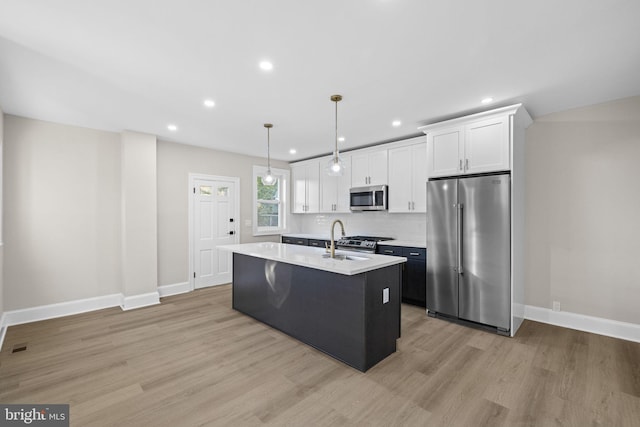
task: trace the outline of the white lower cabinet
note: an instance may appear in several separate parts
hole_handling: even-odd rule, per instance
[[[388,191],[389,195],[388,211],[392,213],[422,213],[426,212],[427,151],[425,141],[420,143],[389,149],[388,154],[389,187]],[[424,141],[423,137],[415,139]]]

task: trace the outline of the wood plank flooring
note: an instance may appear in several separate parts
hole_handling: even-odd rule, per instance
[[[427,317],[422,308],[402,305],[402,333],[397,352],[363,374],[287,336],[231,309],[231,286],[226,285],[162,299],[161,305],[125,312],[115,308],[9,328],[0,356],[0,403],[70,403],[71,426],[197,426],[201,425],[240,426],[344,426],[640,426],[640,344],[526,321],[515,338],[507,338]],[[25,343],[28,349],[12,354],[13,347]]]

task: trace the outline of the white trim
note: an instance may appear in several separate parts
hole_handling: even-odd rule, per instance
[[[188,265],[189,291],[195,290],[195,278],[193,277],[195,269],[194,250],[193,252],[194,241],[193,237],[194,231],[193,217],[194,211],[194,203],[193,190],[196,180],[229,181],[234,183],[236,192],[234,209],[236,214],[238,227],[236,234],[236,244],[240,242],[242,226],[241,227],[240,200],[241,196],[240,189],[240,177],[231,177],[193,173],[188,173],[188,187],[187,191],[188,197],[188,241],[189,245],[188,250]]]
[[[160,298],[185,293],[192,291],[191,287],[189,282],[184,282],[180,283],[166,285],[158,286],[158,291]]]
[[[8,327],[5,323],[6,319],[4,312],[0,318],[0,351],[1,351]]]
[[[280,198],[278,204],[282,213],[281,218],[281,225],[274,227],[262,227],[259,231],[257,216],[257,178],[267,170],[266,166],[257,165],[253,165],[252,194],[252,232],[253,236],[259,236],[280,235],[288,231],[290,218],[289,215],[289,199],[290,177],[290,171],[286,169],[272,168],[273,174],[279,178],[280,194]]]
[[[146,307],[152,305],[160,304],[159,297],[159,291],[142,294],[130,296],[126,296],[122,295],[121,306],[122,310],[126,311],[139,308]]]
[[[55,318],[78,314],[107,308],[120,306],[122,298],[122,294],[113,294],[103,296],[71,301],[22,309],[14,310],[5,312],[3,316],[2,327],[16,325]]]
[[[504,107],[488,110],[473,114],[454,118],[449,120],[441,121],[423,126],[417,128],[425,134],[428,134],[439,128],[454,127],[458,126],[462,123],[466,124],[500,115],[514,115],[521,108],[522,104],[520,103]],[[526,128],[529,125],[525,125]]]
[[[640,343],[640,324],[627,323],[608,319],[561,311],[559,312],[552,311],[551,309],[527,305],[525,308],[525,318],[531,320],[563,327],[592,333],[631,341]]]

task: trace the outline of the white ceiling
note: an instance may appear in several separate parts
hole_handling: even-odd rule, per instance
[[[521,101],[534,117],[571,108],[640,94],[640,1],[636,0],[325,0],[308,1],[294,0],[95,0],[0,0],[0,103],[5,113],[110,131],[133,130],[157,135],[162,139],[259,156],[266,156],[265,122],[272,122],[272,157],[287,161],[331,152],[334,139],[334,104],[328,99],[334,92],[345,96],[339,107],[339,133],[347,138],[340,148],[346,149],[418,134],[416,127],[436,120]],[[257,66],[263,58],[272,61],[275,69],[266,73]],[[205,109],[201,103],[207,97],[216,101],[214,109]],[[487,95],[496,99],[490,107],[479,105]],[[166,129],[170,122],[180,127],[176,133]],[[391,127],[394,118],[403,121],[401,127]],[[299,151],[294,157],[287,152],[292,147]]]

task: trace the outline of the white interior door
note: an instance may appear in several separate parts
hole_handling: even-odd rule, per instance
[[[231,252],[219,250],[217,246],[238,243],[236,208],[236,186],[234,181],[195,179],[194,184],[193,195],[194,199],[193,208],[193,221],[194,287],[199,288],[230,283],[232,278],[232,261]]]

